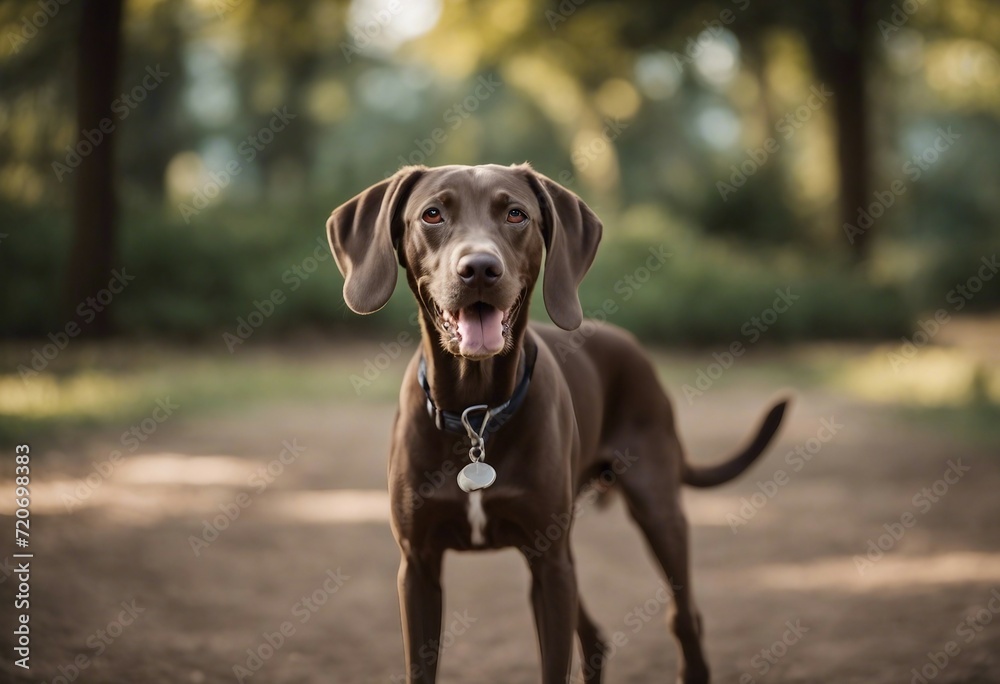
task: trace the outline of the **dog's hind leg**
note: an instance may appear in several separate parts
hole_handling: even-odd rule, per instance
[[[578,598],[577,632],[582,652],[582,670],[585,684],[601,684],[604,664],[607,656],[608,646],[599,629],[583,606],[582,600]]]
[[[678,681],[684,684],[706,684],[709,680],[709,672],[701,641],[702,630],[701,621],[693,596],[689,563],[688,524],[680,503],[680,480],[681,446],[675,435],[658,435],[645,441],[636,453],[638,458],[621,477],[620,481],[630,514],[640,528],[651,551],[659,563],[672,589],[675,604],[670,625],[681,650],[681,673]]]

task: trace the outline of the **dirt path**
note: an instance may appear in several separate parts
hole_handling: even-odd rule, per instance
[[[248,648],[266,656],[243,681],[294,684],[403,681],[395,582],[397,552],[387,526],[384,477],[387,431],[394,407],[333,404],[264,409],[220,420],[184,416],[163,425],[92,489],[76,490],[87,471],[63,453],[37,454],[31,624],[33,639],[31,675],[25,678],[10,662],[11,635],[4,617],[0,681],[130,683],[237,682],[233,665],[248,667]],[[926,667],[927,682],[1000,682],[1000,616],[986,607],[993,591],[1000,598],[1000,463],[995,452],[963,446],[950,436],[892,422],[881,413],[828,394],[812,391],[799,398],[779,444],[749,476],[722,490],[684,493],[693,533],[696,592],[706,621],[708,651],[717,682],[911,682],[911,668]],[[677,655],[666,630],[660,580],[618,501],[608,511],[584,510],[574,536],[583,595],[607,634],[622,633],[609,667],[608,682],[673,681]],[[515,551],[449,557],[446,572],[448,636],[440,674],[443,682],[537,682],[537,655],[528,602],[528,573]],[[718,389],[692,407],[679,406],[683,436],[694,460],[711,460],[728,452],[743,439],[765,406],[761,392]],[[241,511],[197,556],[190,541],[225,509]],[[87,461],[104,461],[119,444],[118,432],[95,436],[79,446]],[[887,530],[904,530],[900,540],[884,537],[885,556],[860,573],[853,558]],[[957,465],[970,470],[937,485],[936,502],[920,494]],[[735,534],[729,522],[761,487],[774,496],[758,495]],[[0,587],[6,617],[14,583],[8,576]],[[817,439],[825,419],[840,426],[826,443]],[[815,448],[811,460],[786,455],[801,445]],[[252,474],[269,463],[275,476],[270,484]],[[80,507],[67,514],[66,495],[80,497]]]

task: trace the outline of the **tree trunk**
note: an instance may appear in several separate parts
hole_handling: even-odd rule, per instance
[[[824,70],[831,82],[837,131],[837,155],[840,191],[840,221],[843,232],[857,260],[864,260],[868,253],[872,232],[877,226],[866,227],[858,225],[859,209],[866,209],[871,201],[870,142],[866,85],[870,36],[866,28],[865,0],[850,0],[845,8],[848,20],[845,28],[826,55],[828,62]]]
[[[114,171],[114,129],[120,124],[110,109],[117,95],[123,0],[82,0],[76,76],[78,150],[82,161],[72,175],[75,185],[73,231],[64,294],[68,320],[77,320],[77,306],[107,286],[115,266],[117,213]],[[111,331],[110,311],[111,307],[90,307],[98,315],[92,322],[81,324],[84,335],[103,335]]]

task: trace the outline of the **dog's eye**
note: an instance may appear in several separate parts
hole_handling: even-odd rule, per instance
[[[519,224],[524,222],[527,220],[527,216],[524,212],[519,209],[512,209],[508,212],[506,222],[514,224]]]
[[[425,223],[433,225],[443,223],[443,217],[439,209],[433,207],[424,211],[421,218]]]

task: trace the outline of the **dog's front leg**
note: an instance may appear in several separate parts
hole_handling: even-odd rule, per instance
[[[561,540],[545,552],[528,558],[532,576],[531,597],[541,655],[543,684],[565,684],[569,681],[578,603],[577,587],[574,567],[567,540]]]
[[[438,551],[420,555],[403,553],[398,574],[398,588],[402,623],[407,684],[433,684],[436,680],[437,665],[439,660],[443,597],[440,580],[442,554]]]

